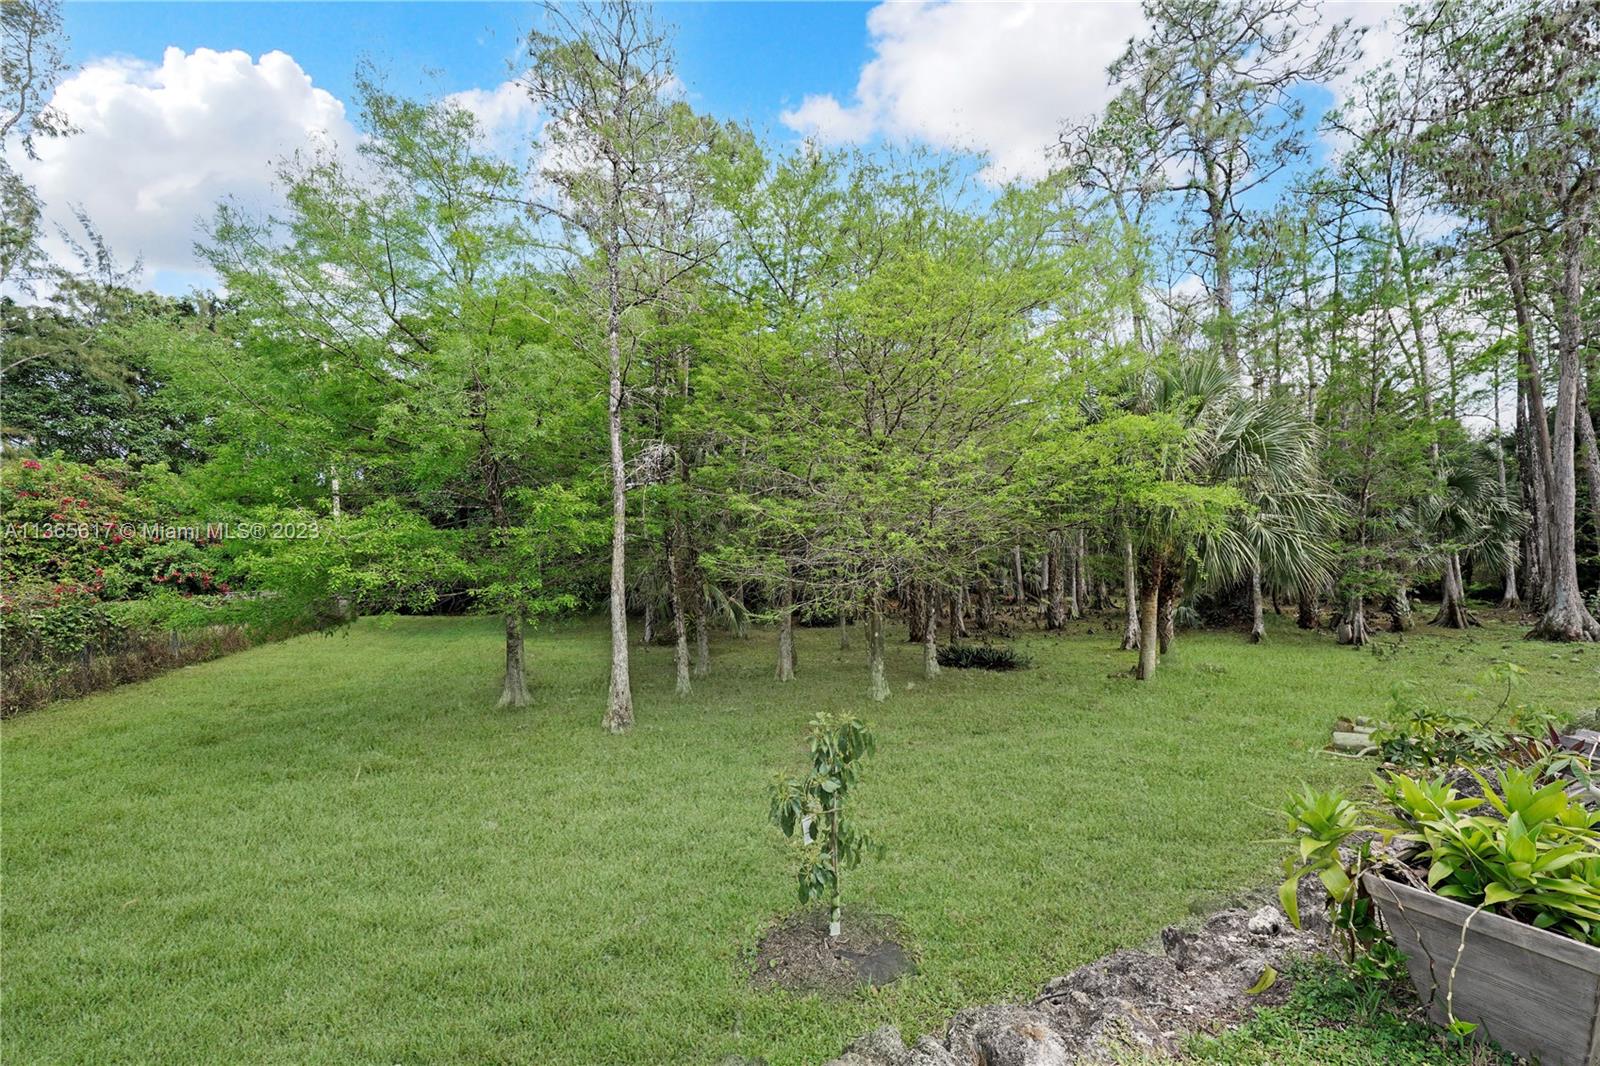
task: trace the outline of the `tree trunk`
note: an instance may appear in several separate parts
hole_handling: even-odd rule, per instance
[[[608,293],[609,297],[608,344],[609,366],[608,403],[608,428],[612,500],[612,533],[610,579],[611,660],[608,705],[603,720],[604,728],[613,733],[621,733],[633,727],[634,715],[629,664],[626,588],[626,470],[622,438],[623,372],[620,345],[621,281],[614,248],[609,258]]]
[[[1537,595],[1541,605],[1547,605],[1552,595],[1557,567],[1553,509],[1557,507],[1560,494],[1556,481],[1556,446],[1552,439],[1544,397],[1543,380],[1534,345],[1534,317],[1521,263],[1509,241],[1500,240],[1499,249],[1511,292],[1521,363],[1519,383],[1525,378],[1526,388],[1520,390],[1533,431],[1529,448],[1536,502],[1533,514],[1539,535],[1533,539],[1533,546],[1538,555],[1537,569],[1541,577],[1536,584],[1530,581],[1530,594]],[[1571,437],[1566,437],[1567,464],[1571,465]],[[1564,358],[1561,377],[1567,376]]]
[[[1503,588],[1500,609],[1507,611],[1520,610],[1520,599],[1517,586],[1517,561],[1515,556],[1516,542],[1507,541],[1503,549],[1512,561],[1503,574]],[[1507,496],[1508,484],[1500,417],[1498,362],[1496,363],[1494,408],[1496,432],[1495,450],[1498,484],[1502,496]]]
[[[1023,606],[1026,601],[1025,577],[1021,546],[1020,544],[1013,547],[1013,558],[1015,589],[1015,596],[1014,603],[1019,607]]]
[[[1543,603],[1546,549],[1544,532],[1545,510],[1544,478],[1539,468],[1539,459],[1530,428],[1531,410],[1527,396],[1529,385],[1524,376],[1519,374],[1518,381],[1519,408],[1518,413],[1517,444],[1522,503],[1529,517],[1529,525],[1523,539],[1522,561],[1525,568],[1521,591],[1529,608],[1538,609]]]
[[[1158,593],[1158,646],[1161,657],[1167,655],[1175,641],[1175,616],[1177,607],[1182,597],[1183,583],[1176,568],[1168,568],[1163,576]]]
[[[1063,552],[1068,573],[1067,590],[1067,616],[1074,621],[1082,617],[1080,586],[1079,548],[1076,534],[1069,534],[1064,536]]]
[[[1040,556],[1039,577],[1037,589],[1041,618],[1047,620],[1050,612],[1050,597],[1049,593],[1053,566],[1051,547],[1047,538],[1046,549]]]
[[[838,615],[838,631],[839,649],[848,650],[851,645],[850,631],[848,625],[848,619],[846,609],[841,605]]]
[[[341,519],[342,511],[342,500],[341,485],[337,465],[330,465],[329,472],[330,496],[330,517],[335,520]],[[337,619],[342,622],[352,621],[352,602],[349,596],[341,594],[335,597],[335,610]],[[327,368],[326,361],[324,367],[325,372]]]
[[[709,627],[706,614],[704,589],[697,589],[695,598],[694,621],[696,652],[694,676],[700,678],[708,677],[710,664],[709,637]]]
[[[499,706],[523,707],[529,703],[529,696],[526,685],[524,654],[523,621],[519,612],[509,612],[504,615],[505,647],[505,670],[502,694],[499,700]]]
[[[793,681],[795,674],[795,652],[793,622],[792,591],[789,579],[785,578],[780,581],[777,592],[778,636],[777,662],[775,673],[776,679],[781,682]]]
[[[1517,566],[1515,562],[1507,567],[1503,579],[1503,586],[1502,597],[1499,605],[1502,610],[1509,611],[1521,611],[1521,602],[1517,578]]]
[[[1207,151],[1205,158],[1207,210],[1212,247],[1214,270],[1214,297],[1220,346],[1226,365],[1237,382],[1243,376],[1233,315],[1233,287],[1231,273],[1231,227],[1226,200],[1219,184],[1220,178],[1216,159]]]
[[[842,932],[842,883],[840,877],[840,803],[836,797],[828,812],[829,818],[829,837],[830,859],[832,871],[832,886],[829,915],[829,938],[841,936]]]
[[[1406,585],[1401,583],[1389,600],[1387,606],[1391,621],[1391,632],[1399,633],[1409,631],[1414,625],[1413,613]]]
[[[1166,562],[1158,553],[1147,549],[1140,560],[1139,575],[1139,664],[1133,675],[1141,681],[1147,681],[1156,675],[1156,665],[1160,661],[1161,647],[1161,582],[1166,576]]]
[[[1588,491],[1592,525],[1598,542],[1600,542],[1600,446],[1596,440],[1596,434],[1591,415],[1585,404],[1580,404],[1576,419],[1577,435]]]
[[[1467,610],[1459,560],[1455,554],[1451,554],[1446,560],[1441,580],[1442,600],[1440,608],[1431,624],[1448,628],[1463,629],[1479,624],[1478,620]]]
[[[976,623],[980,630],[987,632],[992,629],[994,618],[994,593],[987,571],[979,580],[977,594],[976,617]]]
[[[1121,650],[1135,650],[1140,647],[1141,629],[1139,614],[1138,585],[1133,548],[1131,538],[1125,535],[1123,544],[1124,548],[1124,587],[1126,618],[1124,634],[1121,645]]]
[[[674,659],[675,671],[675,691],[680,697],[691,693],[689,636],[689,629],[682,591],[684,581],[682,569],[681,533],[676,527],[669,535],[667,556],[670,603],[675,641]]]
[[[905,599],[905,610],[908,633],[908,642],[920,644],[925,639],[924,627],[926,612],[924,602],[926,592],[918,582],[908,582],[906,586]]]
[[[1317,628],[1319,622],[1315,598],[1310,589],[1305,586],[1301,586],[1298,592],[1297,603],[1297,616],[1296,621],[1297,627],[1303,630],[1313,630]]]
[[[929,586],[925,600],[923,636],[923,665],[925,679],[931,680],[939,676],[941,668],[937,660],[938,648],[937,636],[938,628],[938,596],[933,588]]]
[[[1364,602],[1360,595],[1352,595],[1347,600],[1344,614],[1337,627],[1336,636],[1338,643],[1359,647],[1364,646],[1369,642],[1369,637],[1364,610]]]
[[[1249,586],[1252,619],[1252,623],[1249,639],[1251,643],[1258,643],[1264,640],[1266,633],[1264,621],[1262,592],[1261,585],[1261,575],[1259,567],[1251,567]]]
[[[884,661],[884,641],[881,594],[874,590],[870,597],[867,609],[867,636],[869,671],[869,696],[875,702],[883,702],[889,694]]]
[[[1576,544],[1576,478],[1574,446],[1578,407],[1588,399],[1578,395],[1581,378],[1580,346],[1582,342],[1581,304],[1583,293],[1581,276],[1586,244],[1578,221],[1569,213],[1562,228],[1563,279],[1554,299],[1558,336],[1559,370],[1554,438],[1552,444],[1551,494],[1547,535],[1550,552],[1547,584],[1549,591],[1540,620],[1528,634],[1529,638],[1560,641],[1600,641],[1600,623],[1587,611],[1578,582]]]
[[[1065,620],[1065,601],[1064,578],[1065,549],[1063,537],[1059,534],[1050,534],[1046,558],[1047,586],[1047,611],[1046,624],[1049,629],[1056,630],[1063,628]]]
[[[1160,660],[1160,609],[1161,603],[1160,565],[1158,562],[1153,573],[1147,571],[1139,590],[1139,629],[1141,636],[1139,643],[1139,667],[1134,676],[1141,681],[1147,681],[1156,676],[1156,665]]]

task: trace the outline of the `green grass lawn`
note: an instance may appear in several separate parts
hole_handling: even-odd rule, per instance
[[[1512,628],[1408,636],[1392,655],[1355,651],[1280,624],[1260,647],[1233,633],[1186,635],[1152,684],[1128,681],[1113,623],[1024,640],[1036,666],[1015,674],[950,673],[928,685],[918,678],[919,647],[891,644],[891,700],[867,704],[862,645],[841,653],[833,630],[802,630],[798,681],[772,682],[773,635],[715,641],[713,674],[686,700],[671,694],[670,648],[634,649],[638,727],[621,738],[600,731],[608,658],[601,626],[584,620],[541,630],[528,643],[534,707],[498,710],[499,624],[486,619],[404,619],[265,647],[6,722],[3,736],[3,1059],[14,1063],[707,1063],[729,1053],[765,1056],[773,1065],[822,1061],[859,1033],[887,1020],[915,1034],[967,1004],[1032,993],[1047,978],[1151,934],[1227,893],[1272,879],[1280,856],[1276,805],[1292,785],[1360,781],[1368,767],[1318,753],[1337,714],[1382,714],[1391,684],[1409,678],[1442,698],[1458,692],[1496,655],[1528,666],[1527,698],[1567,711],[1600,701],[1600,651],[1521,642]],[[820,708],[855,709],[877,729],[881,748],[859,791],[862,820],[889,848],[846,884],[852,898],[899,917],[915,940],[921,972],[890,989],[841,1001],[750,990],[748,954],[765,923],[796,906],[785,847],[766,823],[766,786],[777,769],[800,766],[804,723]]]

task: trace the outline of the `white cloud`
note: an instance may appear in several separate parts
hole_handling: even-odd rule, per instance
[[[123,59],[94,60],[58,86],[52,103],[82,132],[38,143],[39,161],[15,160],[46,203],[52,222],[68,222],[73,205],[81,205],[119,258],[128,262],[141,255],[149,271],[192,280],[198,263],[191,247],[200,236],[199,224],[225,195],[257,208],[271,204],[275,162],[299,149],[357,143],[342,102],[314,84],[294,59],[281,51],[269,52],[254,60],[243,51],[184,50],[168,47],[159,64]]]
[[[1049,170],[1049,152],[1064,120],[1080,120],[1100,110],[1111,97],[1105,70],[1143,25],[1139,6],[1131,3],[1015,4],[920,2],[882,3],[867,15],[874,56],[861,70],[853,102],[845,106],[832,96],[807,96],[801,106],[780,116],[788,127],[823,141],[860,142],[875,133],[923,140],[937,147],[985,152],[992,159],[986,178],[1037,177]]]
[[[806,136],[828,144],[857,144],[869,139],[874,132],[875,119],[862,105],[846,109],[831,95],[807,94],[799,107],[782,113],[781,118],[784,124]]]
[[[1361,55],[1339,76],[1331,80],[1328,88],[1341,100],[1348,96],[1358,79],[1367,72],[1377,69],[1398,56],[1401,43],[1401,29],[1400,4],[1392,2],[1337,0],[1325,5],[1322,12],[1325,22],[1331,23],[1348,19],[1352,28],[1363,32],[1360,43]]]
[[[450,94],[444,98],[446,102],[462,108],[474,115],[489,145],[503,149],[523,149],[538,125],[539,110],[529,94],[526,84],[518,78],[504,82],[492,89],[474,88]]]
[[[880,3],[867,14],[873,57],[862,67],[852,100],[843,102],[831,95],[811,95],[779,117],[791,129],[826,143],[861,143],[877,136],[918,139],[940,148],[981,151],[991,157],[987,180],[1038,177],[1050,168],[1050,150],[1064,121],[1080,122],[1100,111],[1112,96],[1105,69],[1145,27],[1139,4],[1130,2],[1028,3],[968,3],[943,0]],[[1381,65],[1398,51],[1397,3],[1386,0],[1334,0],[1322,7],[1322,25],[1347,18],[1364,31],[1362,57],[1328,86],[1338,101],[1347,98],[1360,74]]]

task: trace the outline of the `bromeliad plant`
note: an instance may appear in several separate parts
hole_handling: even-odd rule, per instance
[[[1287,877],[1279,894],[1288,915],[1299,925],[1295,896],[1301,878],[1317,875],[1329,892],[1333,926],[1341,932],[1348,961],[1369,960],[1382,937],[1359,879],[1364,870],[1380,864],[1442,896],[1600,947],[1600,815],[1569,795],[1561,778],[1541,784],[1550,769],[1543,763],[1526,768],[1508,767],[1498,774],[1498,787],[1474,771],[1482,796],[1463,796],[1442,778],[1430,781],[1399,773],[1374,779],[1382,803],[1361,805],[1336,793],[1307,792],[1291,800],[1285,811],[1299,852],[1286,863]],[[1409,841],[1412,851],[1402,858],[1376,858],[1372,842]]]
[[[1499,790],[1474,771],[1482,797],[1460,797],[1439,782],[1425,783],[1398,774],[1379,787],[1403,828],[1400,837],[1418,844],[1428,864],[1426,882],[1435,893],[1468,905],[1492,910],[1591,945],[1600,946],[1600,812],[1590,811],[1569,794],[1561,779],[1539,785],[1540,770],[1509,767],[1499,775]]]
[[[1285,861],[1286,878],[1279,891],[1281,907],[1296,927],[1301,925],[1298,901],[1300,883],[1307,875],[1319,878],[1329,896],[1329,921],[1335,941],[1347,963],[1363,975],[1387,979],[1396,975],[1401,962],[1378,921],[1375,907],[1363,888],[1361,873],[1377,864],[1372,844],[1379,839],[1386,842],[1392,833],[1374,824],[1373,812],[1336,791],[1317,792],[1307,787],[1300,795],[1291,796],[1284,809],[1298,854]]]
[[[877,848],[865,832],[857,828],[849,811],[849,800],[858,777],[860,763],[873,753],[877,741],[865,725],[852,715],[820,712],[811,720],[809,734],[811,769],[803,779],[780,774],[773,787],[769,818],[798,849],[797,884],[802,904],[825,898],[829,901],[830,937],[841,933],[842,898],[841,873],[858,865],[867,850]]]

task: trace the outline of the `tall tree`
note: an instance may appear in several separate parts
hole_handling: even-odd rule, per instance
[[[586,502],[559,461],[582,436],[577,382],[553,354],[551,280],[533,269],[534,244],[518,202],[519,171],[481,151],[482,133],[470,112],[448,103],[423,104],[399,98],[364,80],[362,162],[352,166],[333,157],[288,163],[282,173],[288,208],[282,218],[254,220],[229,207],[219,212],[208,254],[240,309],[241,331],[208,353],[221,372],[256,383],[276,379],[275,438],[330,498],[327,512],[358,510],[379,497],[429,521],[455,544],[471,603],[503,616],[506,652],[501,704],[525,706],[524,623],[575,604],[571,587],[556,580],[565,556],[586,543]]]
[[[1433,72],[1429,126],[1424,135],[1424,157],[1447,201],[1473,219],[1483,242],[1498,251],[1514,308],[1535,446],[1529,453],[1540,469],[1543,581],[1540,618],[1530,635],[1551,640],[1600,641],[1600,623],[1587,611],[1577,577],[1576,448],[1578,419],[1589,415],[1580,393],[1585,332],[1584,295],[1593,267],[1591,228],[1600,199],[1600,10],[1585,2],[1533,6],[1499,1],[1483,9],[1438,2],[1423,6],[1411,15],[1407,61]],[[1549,312],[1555,327],[1556,408],[1552,419],[1546,414],[1543,372],[1536,352],[1537,286],[1549,292]]]
[[[37,159],[36,146],[40,138],[58,137],[73,132],[68,117],[50,103],[54,88],[67,69],[59,0],[5,0],[0,6],[0,284],[30,285],[49,269],[38,242],[44,212],[35,189],[14,169],[10,149],[18,147],[26,158]]]
[[[623,417],[641,312],[662,298],[663,288],[709,261],[716,244],[685,212],[685,190],[697,181],[702,155],[716,130],[669,96],[674,79],[670,41],[643,5],[627,0],[596,4],[545,6],[546,28],[530,33],[528,90],[548,115],[542,136],[540,173],[555,193],[537,206],[566,232],[575,288],[589,304],[588,329],[572,336],[586,348],[598,336],[608,377],[607,406],[612,517],[610,591],[611,671],[604,727],[613,733],[627,731],[635,721],[629,665],[626,551],[628,469]],[[661,226],[662,213],[676,217],[673,225]]]
[[[1226,366],[1239,377],[1242,373],[1235,316],[1234,269],[1239,200],[1305,152],[1300,125],[1304,108],[1298,89],[1336,73],[1349,56],[1352,39],[1347,19],[1318,34],[1319,6],[1291,0],[1246,0],[1240,4],[1213,0],[1145,0],[1144,11],[1150,32],[1134,40],[1109,70],[1114,81],[1124,85],[1124,99],[1138,102],[1141,122],[1154,132],[1169,168],[1180,176],[1168,187],[1199,207],[1210,293],[1215,311],[1214,336]]]

